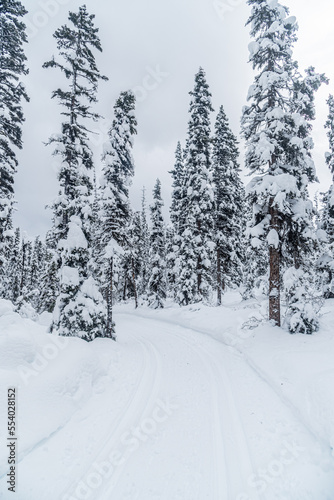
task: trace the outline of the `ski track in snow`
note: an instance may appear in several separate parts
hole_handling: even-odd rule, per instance
[[[138,415],[144,415],[155,400],[157,387],[159,384],[161,377],[158,360],[158,354],[153,344],[148,341],[138,341],[138,337],[131,334],[128,335],[132,338],[134,342],[139,343],[142,353],[142,372],[137,386],[132,393],[126,405],[120,414],[116,422],[114,422],[111,430],[109,436],[103,437],[98,446],[99,451],[94,457],[92,463],[104,462],[111,451],[115,448],[122,434],[129,428],[134,425],[138,419]],[[112,490],[116,484],[123,468],[119,466],[113,476],[108,485],[108,489]],[[90,471],[90,466],[76,482],[77,483],[86,478]],[[64,495],[73,489],[73,483],[66,488],[63,494]],[[99,494],[103,493],[103,487],[100,488]]]
[[[208,337],[213,341],[225,346],[233,352],[237,356],[242,358],[256,375],[259,378],[274,392],[284,406],[286,406],[295,417],[304,427],[312,437],[318,441],[330,451],[330,447],[326,441],[318,435],[305,419],[302,413],[293,403],[289,398],[284,395],[271,376],[264,370],[258,366],[256,362],[243,351],[234,345],[232,346],[222,339],[218,340],[214,339],[211,333],[204,330],[191,327],[185,327],[178,322],[172,322],[174,321],[164,319],[161,323],[165,323],[182,328],[184,330],[188,330]],[[157,321],[152,319],[150,316],[140,313],[136,313],[136,315],[151,321]]]
[[[215,476],[217,485],[215,498],[220,499],[225,497],[232,498],[232,493],[231,484],[238,484],[241,478],[249,477],[254,472],[252,463],[250,457],[249,447],[245,436],[244,431],[231,389],[229,378],[223,363],[218,365],[215,357],[205,347],[190,341],[188,337],[179,333],[172,332],[172,335],[179,338],[199,354],[211,377],[211,388],[212,400],[214,408],[215,424],[212,428],[213,440],[213,445],[216,450],[216,459]],[[238,469],[227,466],[230,462],[230,457],[235,455],[235,448],[239,458],[239,472],[238,477],[233,477]],[[232,477],[236,482],[231,479]]]
[[[131,382],[122,392],[125,396],[111,420],[104,428],[104,433],[97,429],[96,440],[92,442],[92,453],[87,456],[85,446],[76,472],[61,479],[51,500],[79,499],[75,488],[92,473],[94,464],[104,463],[114,450],[118,449],[124,435],[153,414],[158,401],[173,396],[180,405],[175,417],[160,427],[151,440],[142,441],[134,454],[128,451],[125,461],[115,467],[110,477],[104,477],[101,486],[92,491],[89,500],[221,500],[250,499],[240,492],[249,490],[246,482],[268,461],[268,454],[260,464],[256,459],[246,428],[254,402],[250,399],[251,410],[247,414],[247,404],[238,395],[238,385],[244,377],[249,377],[254,396],[267,397],[266,407],[273,403],[273,410],[265,415],[267,422],[277,409],[284,432],[278,431],[269,451],[269,459],[277,455],[276,442],[288,435],[292,439],[296,430],[297,438],[306,435],[310,443],[320,442],[319,437],[306,421],[298,408],[281,391],[275,379],[268,374],[246,353],[222,339],[216,340],[209,331],[184,325],[169,318],[153,316],[142,311],[122,311],[117,313],[120,334],[118,346],[125,357],[129,347],[138,362],[130,378]],[[35,463],[43,454],[41,448],[46,444],[55,449],[64,442],[66,432],[74,434],[74,443],[84,429],[76,426],[76,417],[86,418],[84,406],[60,427],[26,451],[19,459],[26,475],[29,470],[29,462]],[[104,405],[100,411],[108,412],[113,408],[114,384],[110,384],[103,394]],[[251,500],[281,500],[281,497],[263,495],[252,489]],[[27,500],[45,500],[40,497],[41,491],[36,484],[36,497],[28,496]],[[174,462],[176,455],[172,451],[177,449],[181,463]],[[116,382],[121,382],[122,371],[117,371]],[[330,453],[328,444],[322,440],[321,445]],[[91,425],[95,420],[95,413],[89,414]],[[311,494],[304,500],[319,500]],[[160,479],[153,480],[154,470]],[[268,426],[263,426],[262,431],[268,432]],[[18,500],[25,500],[24,492]],[[164,463],[169,467],[164,472]],[[296,500],[305,499],[297,495]]]
[[[108,438],[104,447],[96,458],[96,461],[103,460],[108,453],[113,447],[124,431],[137,423],[139,416],[143,419],[153,408],[157,398],[157,392],[160,385],[162,376],[158,353],[154,345],[149,340],[139,341],[141,347],[145,353],[144,370],[140,382],[136,391],[130,402],[127,406],[124,414],[121,415],[118,424],[113,428],[111,436]],[[114,489],[123,470],[123,466],[119,466],[113,475],[112,479],[105,487],[105,493],[109,493]],[[138,338],[131,334],[132,339],[138,342]]]
[[[215,456],[215,468],[212,475],[212,491],[216,491],[214,499],[228,499],[233,498],[232,484],[241,484],[244,479],[249,477],[254,471],[248,444],[232,390],[228,374],[224,366],[225,360],[219,365],[216,358],[205,343],[206,339],[221,348],[223,359],[225,346],[209,338],[204,335],[204,339],[199,337],[204,332],[173,324],[173,322],[165,322],[139,315],[145,320],[149,320],[151,325],[156,324],[165,328],[167,323],[178,327],[183,333],[178,332],[173,329],[168,332],[173,341],[174,348],[178,350],[180,346],[175,342],[177,338],[187,349],[191,348],[194,354],[200,358],[210,377],[210,385],[213,421],[211,426],[213,455]],[[236,454],[238,458],[238,467],[228,465]],[[121,315],[132,316],[131,314],[122,312]],[[192,340],[195,334],[198,340]],[[113,490],[108,488],[108,493]]]

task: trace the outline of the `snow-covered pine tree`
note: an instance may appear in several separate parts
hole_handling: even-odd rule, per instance
[[[57,251],[57,245],[55,240],[53,231],[49,230],[46,236],[45,243],[45,248],[44,265],[40,281],[40,291],[37,308],[37,312],[41,313],[45,311],[53,313],[59,292],[59,255]]]
[[[20,274],[19,285],[19,295],[15,303],[16,305],[16,310],[19,312],[24,311],[28,307],[32,300],[31,275],[32,262],[33,248],[32,241],[24,234],[21,241],[19,260],[20,258],[19,270]]]
[[[214,248],[213,235],[213,214],[214,198],[212,184],[212,171],[210,155],[211,146],[210,114],[213,110],[211,102],[211,96],[204,71],[201,67],[195,78],[195,89],[189,93],[192,97],[190,108],[190,119],[188,127],[187,148],[183,177],[186,200],[184,214],[185,223],[181,236],[181,242],[178,250],[179,268],[177,287],[177,300],[179,304],[185,305],[209,298],[212,284],[212,257]]]
[[[131,213],[129,199],[129,188],[134,172],[134,162],[132,154],[133,138],[137,132],[136,128],[137,124],[134,112],[135,108],[135,96],[130,90],[121,93],[114,107],[114,119],[109,134],[109,142],[105,145],[103,157],[104,166],[100,192],[100,219],[102,223],[99,232],[100,248],[99,257],[102,267],[102,287],[107,302],[108,318],[108,335],[113,339],[115,332],[115,327],[112,317],[112,309],[114,276],[114,252],[117,247],[125,248],[127,240],[126,229],[129,223]]]
[[[329,141],[329,152],[326,153],[326,162],[330,170],[333,179],[332,184],[327,192],[323,195],[323,210],[321,216],[321,228],[325,231],[327,236],[326,249],[320,260],[319,267],[326,273],[325,288],[324,293],[326,298],[334,298],[334,99],[333,95],[330,95],[327,102],[330,111],[324,128],[328,129],[327,134]]]
[[[170,217],[174,227],[175,231],[178,235],[182,234],[184,223],[184,215],[182,211],[185,196],[184,189],[184,161],[182,147],[179,141],[175,153],[175,161],[173,170],[170,173],[172,177],[173,181],[172,186],[172,200],[170,208]]]
[[[14,236],[9,240],[11,244],[8,258],[6,262],[4,276],[4,280],[2,283],[3,288],[2,295],[4,298],[11,301],[15,304],[17,300],[20,295],[21,289],[21,275],[22,271],[21,266],[21,233],[19,228],[16,228],[15,231]]]
[[[0,3],[0,180],[0,282],[3,282],[6,263],[9,253],[10,237],[12,233],[12,215],[14,200],[14,177],[18,164],[15,149],[22,149],[22,125],[24,121],[24,117],[21,104],[22,100],[29,100],[23,84],[20,77],[28,73],[25,63],[26,59],[23,46],[27,41],[25,26],[21,19],[27,12],[19,0],[5,0]],[[4,287],[0,287],[0,291],[5,292]]]
[[[114,107],[114,119],[109,134],[109,141],[105,146],[103,158],[104,165],[103,169],[102,188],[102,193],[101,197],[103,206],[104,230],[107,234],[107,238],[113,238],[119,245],[124,246],[126,238],[125,231],[125,227],[130,219],[129,187],[134,173],[134,162],[132,154],[133,142],[134,135],[137,134],[137,123],[134,112],[135,108],[135,95],[130,91],[126,91],[121,93]]]
[[[239,153],[236,138],[231,131],[228,120],[222,106],[219,111],[215,125],[215,135],[213,141],[213,153],[212,157],[213,173],[213,180],[215,199],[214,219],[215,223],[216,267],[217,299],[219,305],[221,304],[222,294],[227,286],[239,286],[242,282],[243,271],[245,219],[244,208],[245,192],[240,176],[240,168],[238,162]]]
[[[296,186],[296,194],[289,199],[289,215],[285,217],[285,237],[282,243],[282,258],[285,265],[292,261],[294,267],[286,272],[288,276],[294,275],[292,289],[288,284],[287,288],[288,302],[287,319],[291,333],[312,333],[318,329],[318,317],[319,307],[317,279],[315,271],[317,254],[319,247],[319,239],[314,222],[314,211],[312,203],[309,197],[308,184],[317,181],[315,167],[312,157],[313,141],[311,136],[312,128],[312,122],[315,118],[315,93],[320,87],[322,83],[329,83],[324,75],[317,74],[312,67],[307,69],[305,77],[296,78],[293,83],[293,95],[291,101],[291,115],[288,124],[291,128],[285,148],[289,167],[289,174],[293,175]]]
[[[187,199],[186,198],[184,186],[185,182],[184,175],[184,164],[185,154],[179,141],[175,153],[175,161],[173,170],[170,171],[173,181],[172,186],[172,200],[170,208],[170,217],[172,224],[173,240],[169,240],[169,247],[167,255],[168,281],[169,285],[172,286],[174,298],[177,298],[176,277],[178,276],[179,266],[178,264],[179,260],[180,248],[182,240],[182,234],[185,228],[185,211]]]
[[[150,306],[156,309],[164,307],[164,302],[167,296],[166,262],[166,241],[165,228],[162,210],[163,205],[164,205],[161,194],[161,183],[159,179],[157,179],[153,192],[153,203],[150,208],[151,214],[151,225],[150,248],[150,262],[151,274],[148,286],[148,299]]]
[[[88,130],[85,124],[87,119],[97,120],[100,116],[92,111],[91,105],[97,102],[97,89],[99,80],[107,80],[100,74],[95,61],[94,50],[102,52],[100,40],[93,22],[95,16],[87,13],[86,6],[82,6],[77,13],[69,12],[70,28],[66,24],[56,31],[54,35],[62,62],[52,59],[44,64],[44,68],[59,68],[69,82],[69,87],[65,90],[59,88],[53,92],[52,97],[58,99],[61,105],[65,108],[62,114],[67,119],[62,123],[62,132],[51,137],[48,144],[55,144],[54,154],[61,158],[58,178],[60,185],[60,193],[54,204],[55,227],[54,233],[60,258],[60,268],[59,272],[60,292],[57,299],[51,331],[55,331],[64,336],[77,336],[89,341],[99,336],[105,336],[106,320],[106,307],[94,278],[92,260],[93,184],[94,172],[93,155],[88,143]]]
[[[139,253],[139,259],[141,263],[140,284],[138,292],[140,296],[145,296],[147,291],[148,282],[150,278],[150,264],[149,260],[150,242],[150,232],[147,219],[146,192],[145,186],[144,188],[143,186],[142,195],[141,225],[141,233]]]
[[[44,272],[45,265],[46,249],[45,245],[38,235],[33,242],[31,260],[29,275],[28,289],[29,291],[29,302],[36,311],[37,311],[39,304],[41,288],[42,277]]]
[[[122,287],[122,299],[126,300],[129,298],[133,298],[135,302],[135,306],[137,309],[139,304],[138,299],[138,280],[141,274],[142,263],[140,259],[141,253],[140,253],[142,233],[141,224],[141,212],[132,212],[131,215],[130,220],[126,229],[126,243],[120,264],[122,277],[121,281]]]
[[[292,50],[296,37],[297,24],[294,17],[288,17],[288,9],[277,2],[269,2],[265,0],[247,0],[252,9],[248,24],[252,26],[251,35],[255,40],[250,44],[250,59],[254,69],[258,71],[254,84],[250,87],[248,98],[250,105],[244,108],[242,123],[243,134],[247,142],[246,164],[254,176],[248,188],[249,200],[253,207],[253,218],[248,227],[251,243],[256,248],[265,245],[269,247],[269,318],[277,325],[281,325],[280,301],[282,273],[282,254],[284,247],[288,248],[287,234],[293,235],[291,229],[296,227],[295,220],[299,229],[303,227],[301,206],[307,207],[306,186],[315,179],[314,169],[310,156],[311,143],[307,121],[308,107],[313,105],[308,95],[310,87],[298,72],[298,65],[292,58]],[[305,214],[305,227],[308,226],[309,212]],[[301,108],[304,97],[308,102]],[[323,79],[318,75],[313,82],[318,78]],[[288,259],[285,252],[284,259]]]
[[[166,226],[166,264],[167,286],[167,295],[172,298],[175,298],[176,294],[175,286],[176,284],[176,266],[177,246],[175,243],[176,239],[174,227],[171,223]]]

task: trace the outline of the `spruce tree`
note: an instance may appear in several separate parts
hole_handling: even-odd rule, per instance
[[[185,228],[185,211],[187,200],[185,193],[184,163],[185,155],[180,142],[178,142],[175,154],[175,161],[173,170],[169,171],[172,177],[172,200],[170,208],[170,217],[172,224],[172,235],[170,234],[173,238],[168,240],[169,245],[167,254],[168,280],[169,285],[172,289],[174,298],[178,300],[177,294],[178,294],[176,283],[179,272],[179,265],[180,249],[182,241],[182,235]]]
[[[332,183],[329,189],[323,196],[323,209],[321,217],[321,228],[326,232],[326,242],[323,254],[321,257],[319,264],[320,269],[325,273],[325,287],[324,294],[326,298],[334,298],[334,99],[333,95],[330,95],[327,101],[329,112],[325,127],[327,130],[328,128],[327,134],[329,142],[329,152],[325,153],[326,161],[332,175]]]
[[[242,120],[243,134],[247,142],[246,165],[254,176],[249,186],[249,201],[253,208],[253,218],[247,229],[253,246],[266,245],[269,251],[269,318],[277,325],[281,325],[280,298],[283,266],[287,263],[289,258],[294,262],[299,253],[300,245],[310,226],[309,222],[311,209],[307,195],[307,184],[315,180],[314,168],[310,154],[311,145],[309,121],[313,119],[313,94],[323,80],[323,76],[315,75],[311,68],[304,79],[299,75],[297,63],[292,59],[292,50],[296,37],[297,26],[294,17],[288,17],[288,9],[277,2],[268,3],[264,0],[247,0],[252,9],[248,24],[252,26],[251,33],[254,40],[250,45],[250,60],[254,68],[258,73],[248,95],[249,105],[245,107]]]
[[[21,260],[21,233],[19,228],[16,228],[14,235],[9,242],[11,242],[9,256],[6,262],[4,276],[4,280],[2,283],[3,288],[2,292],[2,296],[6,299],[11,301],[15,304],[17,300],[21,293],[21,275],[22,271]]]
[[[166,264],[167,286],[167,295],[172,298],[175,298],[176,294],[176,287],[175,289],[176,281],[176,259],[178,246],[175,243],[176,239],[175,230],[173,224],[166,225]]]
[[[135,106],[135,95],[130,91],[126,91],[121,93],[114,107],[114,119],[109,134],[110,141],[106,144],[103,159],[104,165],[103,169],[102,190],[101,198],[103,207],[104,231],[109,239],[111,236],[119,245],[124,246],[126,237],[125,232],[125,227],[130,219],[129,188],[134,172],[134,162],[132,154],[133,138],[137,133],[137,122],[134,114]]]
[[[147,220],[146,193],[145,186],[142,191],[142,199],[141,222],[140,226],[141,228],[141,233],[139,253],[139,257],[141,264],[140,284],[139,291],[139,295],[145,296],[147,291],[148,282],[150,278],[150,265],[149,261],[150,243],[150,232]]]
[[[89,138],[86,123],[88,119],[97,120],[100,116],[92,111],[91,105],[97,102],[97,89],[99,80],[107,80],[100,74],[95,61],[94,50],[102,51],[97,29],[93,25],[94,15],[89,15],[84,5],[77,13],[69,12],[70,27],[64,25],[54,33],[61,60],[57,61],[54,57],[44,64],[44,68],[58,68],[64,74],[69,83],[67,90],[59,89],[54,91],[52,97],[58,99],[61,105],[65,108],[62,114],[65,118],[61,132],[51,137],[48,144],[55,144],[54,155],[61,157],[61,164],[58,175],[60,186],[60,193],[54,204],[55,228],[54,233],[60,258],[59,283],[60,292],[57,299],[51,331],[56,331],[63,336],[78,336],[89,341],[99,336],[105,336],[106,322],[105,305],[93,275],[94,267],[92,261],[93,187],[94,170],[93,155],[88,143]]]
[[[133,137],[137,132],[136,128],[137,124],[134,113],[135,107],[135,97],[131,91],[121,93],[114,107],[114,119],[109,134],[110,141],[106,144],[103,159],[104,164],[100,195],[100,221],[101,225],[98,233],[100,249],[99,254],[99,260],[102,266],[102,287],[107,303],[107,335],[111,338],[115,338],[115,325],[112,318],[112,313],[114,281],[115,250],[126,247],[127,238],[126,229],[130,220],[129,188],[131,179],[134,174],[134,163],[132,155]]]
[[[215,224],[216,266],[217,300],[220,306],[223,292],[227,286],[239,286],[242,282],[244,254],[244,238],[245,225],[244,206],[245,194],[243,185],[240,178],[240,168],[238,162],[239,151],[237,145],[237,140],[230,129],[223,106],[219,111],[215,125],[215,134],[213,142],[213,179],[215,199],[215,208],[214,212]]]
[[[212,184],[212,169],[210,156],[211,148],[210,114],[213,110],[211,102],[211,96],[204,72],[201,67],[195,78],[195,89],[189,93],[192,97],[190,108],[190,119],[189,123],[183,181],[185,200],[183,216],[185,221],[182,230],[180,246],[178,250],[179,268],[177,287],[177,300],[180,304],[185,305],[209,298],[212,282],[212,277],[211,273],[214,244],[213,239],[213,212],[214,200]]]
[[[46,234],[44,265],[41,276],[40,283],[40,291],[37,308],[38,313],[46,312],[53,313],[59,292],[59,257],[53,231],[51,230]]]
[[[163,201],[161,195],[161,183],[159,179],[157,179],[153,192],[153,203],[150,208],[151,214],[151,225],[150,248],[150,261],[151,275],[148,286],[148,299],[150,306],[156,309],[164,307],[164,302],[167,296],[166,263],[166,239],[163,215],[162,214]]]
[[[289,201],[290,215],[285,217],[285,237],[282,243],[282,250],[283,264],[288,265],[290,261],[293,267],[287,270],[287,276],[294,274],[293,286],[287,285],[288,304],[287,317],[289,329],[292,334],[297,332],[310,334],[318,329],[318,322],[319,302],[317,298],[317,276],[315,272],[317,254],[319,250],[319,241],[314,221],[315,212],[312,203],[309,198],[308,187],[309,183],[317,181],[315,167],[312,157],[313,141],[311,136],[312,128],[312,122],[315,118],[315,93],[324,82],[328,82],[324,75],[317,74],[312,67],[306,70],[304,78],[300,77],[294,81],[289,124],[289,141],[286,145],[286,151],[289,173],[293,175],[297,187],[295,195]]]
[[[24,117],[21,104],[22,100],[29,100],[23,84],[20,78],[28,73],[25,63],[26,59],[23,46],[27,41],[25,26],[21,19],[27,12],[19,0],[5,0],[0,3],[0,180],[0,282],[4,280],[5,265],[9,255],[10,240],[12,233],[12,214],[14,202],[14,177],[18,164],[16,149],[22,149],[22,125],[24,121]],[[0,287],[4,293],[4,286]]]
[[[135,212],[131,214],[130,220],[126,228],[126,242],[120,265],[122,278],[120,283],[122,284],[122,298],[124,301],[128,299],[134,299],[136,309],[139,305],[138,288],[138,283],[141,273],[142,262],[140,258],[141,254],[140,250],[141,246],[142,231],[141,226],[141,212]]]
[[[179,141],[175,152],[175,161],[173,170],[170,173],[172,177],[173,181],[172,186],[172,202],[170,208],[170,217],[174,227],[176,233],[180,236],[184,227],[184,219],[183,208],[185,196],[184,189],[184,161],[182,147]]]

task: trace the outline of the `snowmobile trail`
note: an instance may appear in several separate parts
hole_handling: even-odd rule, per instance
[[[74,339],[33,383],[27,387],[25,399],[21,398],[20,413],[34,426],[34,435],[21,434],[22,449],[30,452],[18,463],[20,487],[15,500],[45,500],[47,494],[51,500],[238,500],[327,500],[334,498],[334,462],[329,449],[307,429],[300,417],[274,389],[276,375],[267,376],[264,370],[257,370],[246,357],[253,353],[243,352],[217,339],[228,329],[234,328],[227,311],[222,310],[212,318],[210,308],[197,315],[178,315],[178,310],[152,311],[144,308],[135,312],[129,307],[116,310],[118,343],[98,339],[89,344]],[[4,477],[0,486],[0,498],[6,499],[6,485]],[[206,332],[214,322],[217,338]],[[45,418],[36,421],[36,409]],[[37,469],[41,476],[34,476]]]
[[[139,337],[130,334],[129,337],[138,345],[142,358],[142,365],[140,377],[137,384],[124,407],[116,420],[112,421],[109,434],[103,437],[100,441],[97,447],[98,452],[92,458],[92,464],[106,463],[113,450],[117,450],[122,439],[122,435],[130,428],[135,425],[139,417],[144,414],[151,405],[155,398],[157,388],[161,378],[161,374],[157,352],[153,344],[147,341],[145,342],[141,341]],[[81,478],[77,479],[76,484],[67,485],[66,492],[75,490],[75,486],[87,477],[91,471],[91,464],[83,473]],[[113,474],[112,482],[116,482],[123,465],[119,465]],[[126,456],[120,461],[126,460]]]
[[[199,367],[205,380],[208,391],[210,406],[208,413],[210,420],[208,424],[211,434],[211,447],[208,454],[212,457],[211,488],[215,499],[227,500],[236,496],[233,485],[242,485],[242,481],[253,473],[253,465],[251,460],[249,447],[233,396],[228,375],[224,367],[224,360],[221,364],[217,364],[217,358],[208,344],[212,339],[201,338],[200,334],[190,329],[178,327],[172,328],[166,323],[151,319],[147,320],[140,318],[143,323],[149,320],[150,327],[146,330],[153,329],[160,334],[147,336],[144,340],[155,343],[156,351],[160,350],[161,362],[164,366],[164,372],[169,373],[171,360],[168,356],[173,356],[172,352],[161,352],[161,333],[168,335],[168,340],[173,344],[173,349],[180,353],[186,351],[194,360],[194,365]],[[200,447],[208,447],[209,443],[202,443]],[[196,399],[196,391],[192,394]],[[177,391],[177,386],[172,390]],[[224,345],[220,349],[224,351]],[[112,489],[108,489],[110,494]]]
[[[189,457],[189,444],[186,433],[179,437],[178,444],[185,454],[178,457],[179,462],[168,478],[176,482],[179,475],[188,486],[183,492],[166,481],[165,487],[158,492],[150,487],[150,476],[134,480],[137,485],[136,493],[139,500],[166,498],[204,500],[235,500],[240,498],[250,500],[281,498],[291,489],[292,478],[288,474],[294,474],[294,463],[305,459],[305,466],[315,458],[317,443],[314,437],[298,418],[248,362],[238,351],[198,331],[155,318],[145,318],[141,314],[121,313],[120,331],[127,331],[135,318],[136,327],[140,330],[140,341],[154,345],[159,358],[158,363],[165,376],[161,381],[160,392],[172,394],[181,402],[176,416],[179,420],[178,426],[188,430],[193,429],[196,440],[194,446],[197,454],[191,469],[192,478],[201,477],[201,485],[191,489],[190,469],[178,470]],[[163,470],[164,456],[170,452],[158,438],[151,450],[144,447],[131,457],[126,467],[126,476],[122,470],[114,487],[107,487],[99,499],[106,500],[111,496],[117,500],[127,498],[123,494],[126,482],[132,477],[132,471],[138,468],[138,460],[148,460],[153,448],[160,466],[158,470]],[[287,468],[285,482],[267,473],[275,460],[284,471],[284,465],[280,464],[280,454],[289,452],[283,448],[288,442],[288,448],[300,442],[308,443],[303,455],[297,446],[291,465]],[[259,413],[256,426],[261,434],[269,432],[270,443],[266,453],[257,453],[248,440],[249,420],[254,413]],[[242,385],[244,380],[250,388],[246,396]],[[261,404],[264,400],[269,408],[263,413]],[[302,499],[305,492],[298,496],[296,489],[296,499]],[[264,470],[268,475],[261,479]],[[167,422],[167,432],[172,433]],[[240,399],[239,386],[243,395]],[[181,417],[183,412],[188,418]],[[163,485],[163,478],[158,482]]]

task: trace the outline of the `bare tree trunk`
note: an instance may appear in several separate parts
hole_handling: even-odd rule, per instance
[[[276,248],[272,246],[269,249],[269,264],[270,268],[269,287],[269,320],[273,320],[276,326],[281,326],[280,301],[280,247]],[[279,217],[277,209],[273,204],[274,200],[272,198],[270,202],[271,228],[276,230],[279,235]]]

